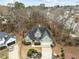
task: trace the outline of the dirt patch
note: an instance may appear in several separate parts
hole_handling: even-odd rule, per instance
[[[75,59],[79,59],[79,47],[72,47],[66,46],[68,47],[64,47],[65,59],[72,59],[70,58],[75,57]]]
[[[56,46],[52,48],[54,54],[55,53],[60,56],[56,58],[59,59],[61,59],[60,54],[61,56],[61,47],[64,49],[65,59],[72,59],[70,58],[75,57],[75,59],[79,59],[79,47],[67,46],[62,47],[61,45],[57,44],[56,45]]]

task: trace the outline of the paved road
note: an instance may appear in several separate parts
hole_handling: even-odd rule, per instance
[[[14,46],[10,46],[9,49],[9,59],[20,59],[19,54],[19,49],[18,45],[12,45]]]

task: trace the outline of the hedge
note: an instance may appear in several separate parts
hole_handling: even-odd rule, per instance
[[[21,42],[25,45],[31,45],[31,42],[27,42],[23,41]]]
[[[35,42],[34,45],[40,45],[40,42]]]
[[[0,50],[2,50],[8,47],[4,46],[1,46],[3,47],[0,47]]]

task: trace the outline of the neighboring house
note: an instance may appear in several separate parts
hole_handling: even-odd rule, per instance
[[[3,19],[2,22],[2,24],[7,24],[8,22],[8,20],[7,19]]]
[[[32,42],[30,43],[34,42],[39,43],[43,46],[47,46],[48,45],[49,46],[53,44],[53,42],[50,31],[45,27],[39,26],[35,27],[33,27],[32,30],[24,34],[24,41],[27,42]]]
[[[6,46],[7,47],[13,44],[15,44],[16,40],[16,36],[12,35],[8,35],[10,34],[4,32],[0,32],[0,47]]]
[[[65,26],[66,28],[71,29],[72,28],[73,29],[75,23],[74,18],[70,17],[72,18],[68,18],[70,19],[66,21]]]

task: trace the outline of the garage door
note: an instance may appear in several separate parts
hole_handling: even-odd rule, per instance
[[[7,44],[9,46],[15,44],[15,41],[11,42]]]
[[[42,42],[41,45],[43,47],[51,47],[51,42],[47,43],[48,42]]]

